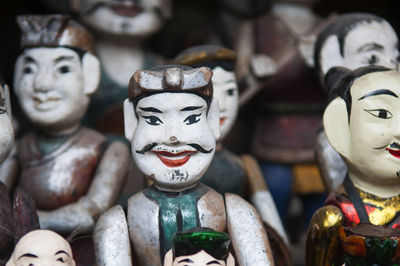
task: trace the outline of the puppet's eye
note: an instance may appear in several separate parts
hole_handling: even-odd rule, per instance
[[[380,118],[384,119],[388,119],[392,118],[392,114],[387,110],[383,109],[375,109],[373,110],[365,110],[365,111],[374,116]]]
[[[236,89],[228,89],[226,92],[226,93],[228,96],[232,96],[235,95]]]
[[[190,125],[198,122],[200,120],[199,116],[200,118],[201,114],[194,114],[189,116],[183,121],[186,122],[187,125]]]
[[[142,116],[148,124],[155,126],[157,126],[161,124],[163,124],[163,122],[156,116]]]
[[[33,69],[31,67],[27,66],[28,67],[24,67],[23,72],[25,74],[29,74],[33,73]]]
[[[62,66],[58,68],[57,71],[62,74],[65,74],[71,72],[71,68],[68,66]]]
[[[371,65],[374,65],[378,63],[379,62],[379,58],[375,55],[373,55],[368,59],[368,63]]]
[[[59,261],[63,263],[66,261],[61,257],[56,260]]]

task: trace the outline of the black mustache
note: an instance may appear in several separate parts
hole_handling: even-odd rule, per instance
[[[136,153],[143,154],[147,152],[152,150],[155,146],[159,145],[159,143],[154,143],[156,142],[149,144],[145,146],[140,150],[136,150]],[[198,144],[192,143],[191,144],[187,144],[187,145],[192,147],[198,151],[202,153],[203,153],[207,154],[212,152],[213,150],[214,149],[207,150]]]
[[[390,148],[395,148],[400,149],[400,144],[399,144],[395,142],[391,143],[393,144],[387,145],[386,145],[379,147],[373,148],[377,150],[381,149],[385,149],[388,145]]]
[[[140,150],[136,150],[136,153],[143,154],[146,152],[150,151],[156,146],[160,144],[158,143],[153,143],[149,144],[145,146]]]
[[[211,153],[213,150],[214,149],[207,150],[205,149],[201,146],[197,144],[187,144],[187,145],[192,147],[199,151],[199,152],[209,154],[207,153]]]

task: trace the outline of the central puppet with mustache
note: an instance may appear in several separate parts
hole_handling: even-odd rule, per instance
[[[124,102],[125,136],[132,142],[132,155],[137,165],[146,176],[153,181],[153,185],[129,197],[126,216],[121,206],[115,206],[103,214],[99,219],[94,233],[95,251],[98,265],[131,265],[131,254],[135,254],[135,265],[161,265],[164,256],[172,247],[172,237],[176,232],[198,227],[207,227],[217,231],[227,231],[232,238],[232,245],[238,258],[238,265],[272,265],[273,261],[267,236],[261,220],[253,207],[237,195],[228,193],[223,196],[199,181],[210,164],[216,148],[216,140],[220,137],[218,105],[213,96],[212,72],[208,67],[194,68],[180,66],[163,66],[149,71],[137,70],[131,79],[129,90],[129,98]]]

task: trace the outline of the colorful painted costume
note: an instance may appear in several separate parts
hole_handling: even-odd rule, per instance
[[[350,180],[347,176],[343,186],[339,187],[335,192],[330,194],[326,202],[327,206],[320,209],[316,212],[311,221],[308,234],[306,258],[308,265],[341,265],[345,262],[356,261],[358,263],[349,265],[399,265],[399,258],[395,258],[398,241],[389,237],[373,237],[373,234],[369,235],[365,235],[357,234],[358,240],[354,240],[349,232],[348,227],[355,228],[363,224],[371,224],[375,226],[373,231],[387,231],[386,226],[395,229],[400,229],[400,195],[389,198],[381,198],[355,188]],[[378,250],[373,257],[377,260],[376,264],[370,258],[368,264],[362,264],[362,261],[367,260],[368,255]],[[349,250],[349,240],[352,244]]]

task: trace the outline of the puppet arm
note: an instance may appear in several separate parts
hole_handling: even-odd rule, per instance
[[[343,255],[340,249],[339,229],[343,224],[344,219],[340,209],[334,206],[324,206],[318,210],[313,216],[309,226],[307,238],[306,253],[306,265],[311,266],[322,266],[343,265]]]
[[[11,191],[14,185],[17,176],[18,168],[17,149],[17,145],[14,145],[13,149],[11,151],[8,156],[3,163],[0,164],[0,181],[4,183],[8,189],[10,191]]]
[[[114,204],[120,192],[128,167],[130,158],[128,146],[120,142],[112,142],[108,147],[103,155],[90,186],[86,195],[82,197],[76,202],[51,211],[44,211],[38,210],[39,221],[42,229],[50,229],[62,233],[69,233],[73,231],[77,231],[81,233],[88,232],[92,230],[96,220],[100,215]]]
[[[269,191],[257,162],[252,156],[248,155],[242,155],[242,159],[244,163],[249,189],[250,200],[253,205],[257,210],[260,215],[262,220],[276,231],[284,241],[289,247],[289,241],[285,230],[282,223],[274,201]]]
[[[94,229],[93,236],[97,266],[116,265],[124,265],[128,266],[132,265],[132,259],[128,227],[125,214],[121,206],[117,205],[103,213],[98,220]]]
[[[274,265],[273,258],[267,234],[263,226],[263,223],[256,210],[246,201],[235,194],[227,193],[225,195],[225,200],[227,219],[228,232],[234,249],[238,265]]]

